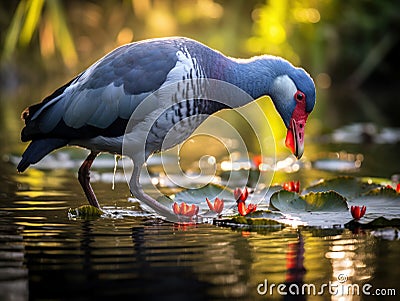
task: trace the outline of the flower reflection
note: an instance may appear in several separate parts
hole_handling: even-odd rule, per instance
[[[174,223],[173,226],[174,230],[179,231],[186,231],[192,229],[197,228],[197,224],[194,222],[181,222],[177,223]]]
[[[304,266],[304,251],[305,253],[304,244],[304,240],[301,234],[299,234],[298,241],[289,243],[288,248],[286,255],[286,281],[290,283],[291,282],[297,282],[302,283],[306,270]]]
[[[286,281],[285,279],[286,288],[293,287],[302,287],[304,282],[304,277],[306,273],[306,270],[304,266],[304,254],[305,250],[304,245],[304,240],[301,234],[299,233],[297,241],[288,243],[288,248],[286,254]],[[296,297],[295,301],[296,300],[306,300],[306,296],[303,292],[299,292],[299,294],[293,294],[291,289],[285,292],[291,297]]]
[[[251,232],[249,231],[241,231],[241,236],[245,238],[249,238],[251,236]]]

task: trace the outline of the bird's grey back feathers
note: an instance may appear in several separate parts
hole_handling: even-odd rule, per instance
[[[203,45],[191,40],[181,38],[179,39],[158,39],[147,42],[129,44],[118,48],[98,61],[64,87],[61,93],[55,93],[53,98],[48,99],[29,113],[29,118],[22,134],[24,141],[41,137],[58,136],[57,127],[64,129],[64,137],[70,133],[71,138],[76,138],[74,129],[79,129],[85,127],[92,127],[104,130],[118,120],[126,123],[132,113],[144,99],[163,85],[187,78],[205,77],[205,73],[195,58],[191,57],[187,47],[193,48],[193,44]],[[124,133],[109,133],[113,135],[120,135]],[[90,131],[86,131],[87,135],[91,136]],[[97,135],[96,131],[93,131],[93,136]],[[70,128],[70,132],[65,130]]]

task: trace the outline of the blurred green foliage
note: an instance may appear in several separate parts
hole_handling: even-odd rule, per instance
[[[317,81],[323,88],[330,85],[330,80],[349,79],[356,85],[362,84],[376,69],[389,76],[385,59],[398,45],[397,33],[400,26],[399,4],[395,1],[352,0],[348,1],[332,0],[237,0],[233,1],[201,0],[152,0],[86,1],[36,0],[21,0],[10,2],[1,2],[0,7],[1,14],[4,18],[1,24],[2,40],[2,61],[17,60],[26,57],[39,56],[44,65],[60,66],[59,59],[68,68],[79,69],[120,44],[151,37],[182,35],[193,37],[232,56],[247,56],[265,53],[282,56],[297,64],[305,66],[315,76],[324,73]]]
[[[265,53],[282,56],[309,71],[316,82],[318,100],[308,128],[309,134],[322,133],[329,123],[331,128],[347,122],[368,120],[382,124],[400,124],[397,114],[400,104],[393,101],[393,96],[381,97],[388,87],[395,86],[400,77],[397,71],[400,66],[398,58],[400,21],[400,3],[390,0],[230,0],[105,0],[101,1],[55,0],[0,1],[0,33],[1,45],[0,84],[4,90],[14,91],[26,82],[31,84],[39,80],[50,86],[43,91],[54,89],[54,79],[59,83],[67,80],[119,45],[148,38],[179,35],[194,38],[233,57],[247,57]],[[271,121],[280,137],[285,130],[274,125],[281,124],[278,116],[272,116]],[[370,98],[365,95],[364,89],[370,89],[379,86],[378,95]],[[266,112],[272,110],[270,102],[259,102]],[[338,95],[346,89],[353,89],[343,95]],[[326,101],[333,98],[334,102]]]
[[[41,36],[39,43],[41,47],[43,60],[47,58],[48,54],[52,54],[55,47],[59,50],[65,66],[72,66],[76,64],[77,60],[77,55],[72,36],[66,20],[62,3],[58,0],[44,1],[46,0],[21,0],[18,4],[11,20],[10,25],[4,38],[4,45],[2,51],[2,60],[9,60],[15,51],[18,51],[19,48],[27,48],[32,41],[37,30],[40,30]]]

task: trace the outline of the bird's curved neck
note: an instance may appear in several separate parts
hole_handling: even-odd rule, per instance
[[[199,61],[204,70],[207,77],[227,82],[239,88],[251,96],[252,99],[257,99],[265,95],[271,95],[271,89],[276,78],[281,75],[285,74],[289,63],[283,59],[276,57],[267,55],[259,56],[248,59],[237,59],[228,57],[219,52],[205,46],[199,54],[196,48],[191,49],[194,55]],[[249,98],[242,103],[238,100],[231,107],[237,107],[245,105],[250,102]]]
[[[271,56],[260,56],[249,59],[236,59],[225,57],[219,59],[219,63],[213,66],[215,71],[212,77],[218,79],[228,82],[234,85],[247,93],[254,99],[258,98],[265,95],[270,95],[271,88],[275,79],[282,74],[278,58]],[[246,104],[250,101],[247,99],[241,104],[239,100],[234,106],[241,106]]]
[[[243,90],[255,99],[265,95],[270,95],[270,89],[275,79],[278,75],[274,67],[275,58],[255,57],[255,58],[243,60],[231,60],[233,69],[227,70],[227,80],[231,83]]]

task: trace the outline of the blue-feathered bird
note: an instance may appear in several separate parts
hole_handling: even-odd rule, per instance
[[[184,141],[205,118],[220,110],[237,106],[232,98],[232,104],[215,102],[205,99],[193,97],[177,101],[176,94],[188,94],[189,86],[193,89],[194,83],[208,79],[223,81],[240,88],[255,99],[265,95],[270,96],[287,129],[286,145],[298,159],[302,156],[304,148],[304,131],[307,118],[314,107],[316,98],[313,80],[303,69],[297,68],[282,58],[264,55],[247,59],[238,59],[230,58],[194,40],[181,37],[174,37],[141,41],[121,46],[105,56],[40,102],[25,109],[22,114],[25,124],[20,136],[23,142],[31,141],[24,153],[17,169],[21,173],[31,164],[36,163],[53,150],[69,145],[83,146],[91,151],[79,170],[78,178],[89,202],[93,206],[100,207],[95,195],[90,185],[89,171],[93,161],[100,152],[108,152],[121,155],[123,139],[129,119],[135,110],[144,103],[148,96],[161,89],[182,80],[188,82],[183,87],[179,84],[175,87],[178,91],[170,97],[162,97],[145,105],[144,113],[130,120],[131,141],[134,145],[137,137],[137,154],[133,154],[134,167],[130,188],[133,195],[162,214],[170,214],[170,209],[164,207],[144,192],[139,182],[140,169],[151,154],[164,149],[162,142],[169,131],[181,121],[189,120],[178,129],[179,134],[166,147],[171,147]]]

